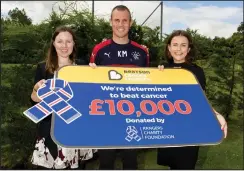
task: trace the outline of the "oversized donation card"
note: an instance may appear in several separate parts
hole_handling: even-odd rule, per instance
[[[94,69],[88,66],[65,66],[58,71],[53,79],[47,80],[45,84],[38,90],[38,95],[42,101],[23,113],[35,122],[40,122],[49,115],[52,115],[52,122],[51,135],[54,141],[58,144],[65,147],[94,148],[100,149],[115,148],[147,148],[202,145],[215,145],[221,143],[224,136],[217,118],[202,89],[196,78],[191,72],[184,69],[164,69],[164,71],[160,71],[156,68],[106,67],[98,67]]]

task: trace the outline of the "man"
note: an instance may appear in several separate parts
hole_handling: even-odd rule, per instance
[[[113,33],[112,34],[112,39],[108,39],[96,45],[93,50],[90,59],[89,65],[95,69],[96,65],[111,66],[121,66],[144,67],[149,67],[149,54],[147,48],[133,41],[129,40],[128,33],[130,28],[132,24],[131,14],[129,10],[126,6],[122,5],[117,5],[119,6],[114,7],[111,14],[110,25],[111,23]],[[98,150],[98,154],[100,163],[99,169],[104,170],[102,169],[110,170],[114,169],[114,165],[116,157],[116,149],[105,149],[101,150]],[[137,153],[136,149],[123,149],[121,151],[123,166],[123,170],[137,170]]]

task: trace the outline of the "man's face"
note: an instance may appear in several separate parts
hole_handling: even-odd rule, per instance
[[[132,24],[132,21],[130,19],[130,15],[128,11],[126,10],[119,10],[115,9],[112,14],[112,16],[110,22],[112,27],[113,35],[119,38],[123,38],[128,37],[128,33],[130,28]]]

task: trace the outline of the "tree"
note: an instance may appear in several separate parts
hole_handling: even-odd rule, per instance
[[[239,25],[237,29],[238,33],[239,33],[243,34],[244,32],[244,23],[242,21],[240,25]]]
[[[242,41],[243,43],[243,36],[240,29],[236,29],[240,31],[235,33],[228,39],[216,37],[213,40],[213,53],[209,58],[213,73],[209,77],[209,83],[210,87],[208,91],[214,102],[216,106],[219,106],[219,110],[226,116],[226,119],[229,119],[234,110],[236,104],[238,100],[237,95],[238,97],[239,88],[237,87],[239,80],[241,69],[241,58],[243,54]],[[241,28],[241,24],[240,26],[237,28]]]
[[[188,28],[185,30],[192,36],[193,42],[195,46],[196,50],[196,60],[199,60],[208,59],[209,57],[212,53],[213,52],[212,47],[212,43],[213,43],[211,39],[206,37],[207,36],[202,35],[198,33],[198,30],[192,30]]]
[[[10,19],[12,22],[24,25],[30,25],[32,24],[32,20],[27,16],[25,11],[24,9],[20,10],[16,7],[15,9],[9,11],[8,14],[10,18]]]
[[[145,26],[143,26],[141,30],[142,40],[142,41],[138,43],[140,43],[147,46],[149,50],[150,58],[150,66],[154,66],[155,67],[159,65],[163,56],[163,52],[164,48],[163,43],[160,39],[160,27],[157,27],[153,29],[149,27]]]
[[[41,32],[38,32],[38,31],[34,25],[17,25],[14,24],[10,25],[6,25],[6,28],[3,33],[2,44],[3,45],[1,49],[2,55],[2,62],[7,63],[36,63],[40,57],[43,57],[43,42],[39,40],[41,40]]]

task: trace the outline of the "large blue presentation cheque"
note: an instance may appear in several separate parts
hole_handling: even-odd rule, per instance
[[[49,80],[50,84],[46,86],[55,87],[59,88],[58,93],[52,95],[52,100],[43,100],[43,103],[50,107],[49,112],[53,112],[51,135],[54,141],[58,144],[65,147],[96,148],[100,149],[113,148],[145,148],[202,145],[213,145],[221,143],[224,135],[216,116],[195,76],[190,72],[184,69],[167,69],[160,71],[155,68],[142,68],[100,67],[93,69],[88,66],[67,66],[60,69],[56,75],[56,80]],[[48,93],[40,90],[38,95],[45,99]]]

